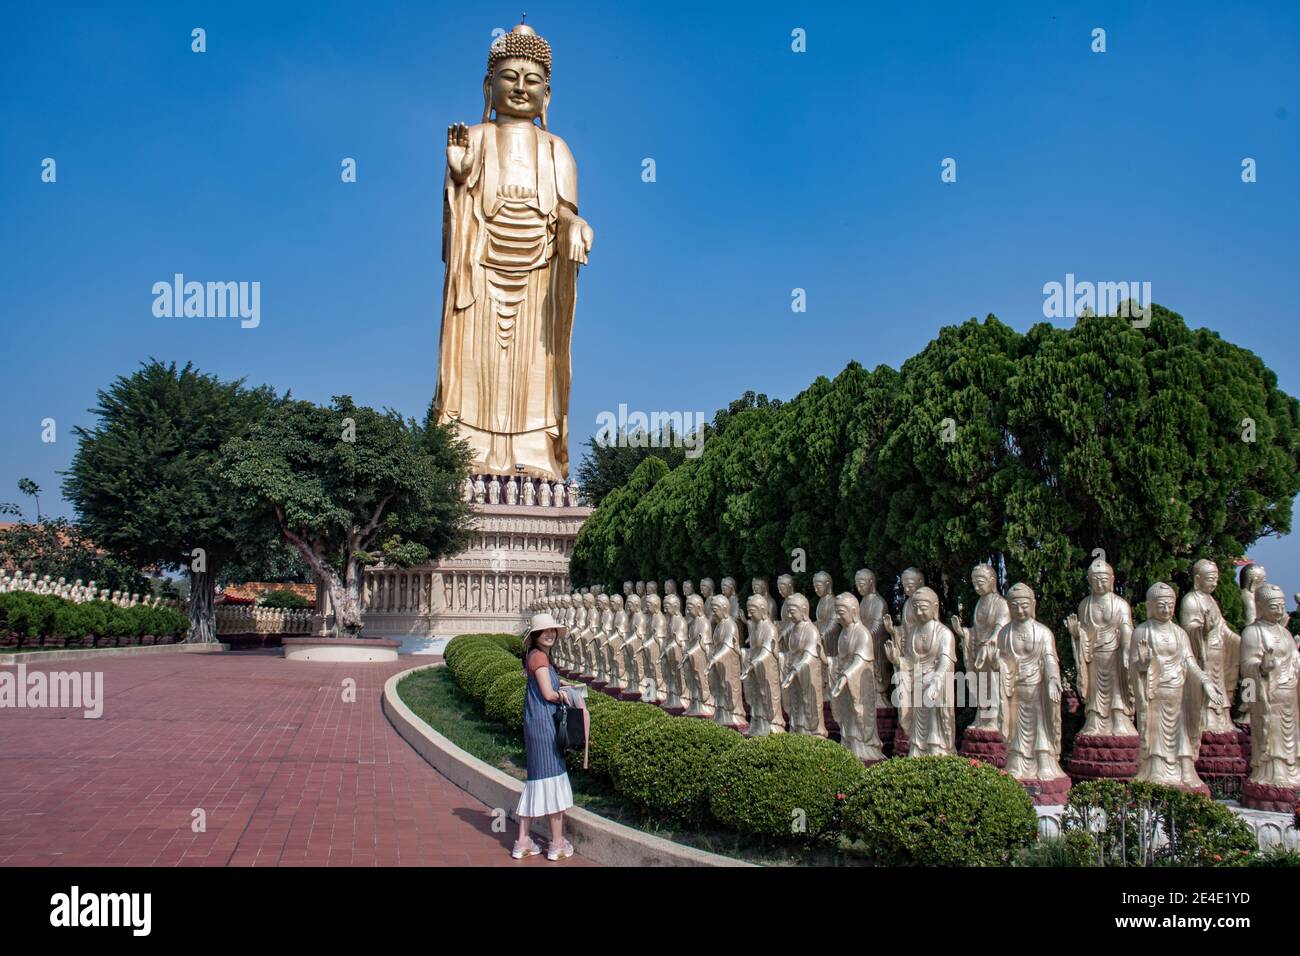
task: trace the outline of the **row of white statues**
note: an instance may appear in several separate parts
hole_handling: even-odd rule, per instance
[[[141,605],[153,607],[168,606],[174,603],[159,598],[121,591],[97,588],[95,580],[85,584],[79,579],[69,584],[63,577],[53,580],[50,575],[39,576],[21,571],[10,573],[0,570],[0,593],[23,591],[38,594],[56,596],[79,604],[97,600],[107,602],[123,608]]]
[[[662,600],[655,582],[625,582],[623,596],[592,589],[542,598],[535,609],[552,611],[567,629],[554,651],[556,664],[613,691],[758,735],[785,732],[827,736],[824,704],[839,727],[842,744],[866,763],[883,759],[876,710],[894,704],[911,755],[956,753],[956,705],[963,686],[980,689],[974,730],[998,733],[1006,744],[1008,773],[1025,782],[1059,781],[1066,776],[1060,765],[1062,675],[1054,634],[1036,619],[1035,592],[1022,582],[999,594],[995,569],[981,564],[971,574],[978,597],[969,626],[956,616],[942,624],[939,598],[914,567],[899,579],[906,597],[900,618],[892,620],[870,569],[855,573],[856,592],[834,595],[829,573],[815,574],[816,612],[786,574],[779,577],[780,612],[763,578],[756,578],[742,614],[733,578],[723,578],[719,595],[707,577],[696,594],[691,582],[666,581]],[[1088,568],[1089,594],[1067,621],[1086,718],[1082,735],[1136,739],[1140,780],[1192,789],[1204,789],[1195,767],[1203,731],[1232,731],[1232,700],[1240,694],[1253,734],[1251,782],[1300,789],[1300,651],[1286,627],[1287,614],[1281,589],[1264,582],[1262,570],[1242,574],[1249,623],[1239,637],[1228,628],[1213,595],[1219,576],[1213,561],[1196,562],[1194,588],[1177,608],[1173,587],[1157,582],[1146,593],[1147,620],[1134,628],[1131,607],[1113,591],[1114,571],[1102,558]],[[958,643],[968,671],[959,674]]]
[[[576,482],[565,483],[558,480],[550,482],[524,475],[518,476],[477,475],[463,479],[462,497],[465,501],[480,504],[484,503],[549,507],[577,507],[580,502],[580,488]]]

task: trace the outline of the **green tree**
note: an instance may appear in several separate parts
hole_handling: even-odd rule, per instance
[[[182,368],[151,360],[130,376],[120,376],[108,389],[99,391],[94,427],[74,429],[79,445],[64,481],[64,496],[76,507],[82,529],[100,547],[134,566],[187,571],[191,585],[189,642],[215,642],[215,583],[222,567],[263,551],[274,528],[252,517],[222,478],[217,462],[221,444],[245,431],[279,402],[270,388],[245,388],[244,381],[224,382],[187,364]]]
[[[267,515],[330,591],[338,628],[354,637],[362,627],[360,593],[363,564],[375,559],[371,549],[381,542],[408,560],[425,560],[461,550],[467,544],[472,515],[460,492],[472,460],[472,451],[455,437],[451,426],[438,426],[431,407],[423,425],[390,411],[380,412],[354,403],[350,397],[340,396],[324,407],[303,401],[284,403],[255,425],[246,436],[230,440],[223,451],[221,470],[247,509]]]
[[[40,505],[39,497],[41,493],[41,489],[39,485],[29,478],[24,477],[19,479],[17,485],[20,493],[31,497],[35,500],[36,520],[39,524],[41,520]]]
[[[152,591],[148,581],[137,567],[103,552],[87,535],[81,527],[65,518],[47,518],[39,523],[22,522],[0,532],[0,566],[8,564],[22,571],[42,577],[48,575],[53,579],[63,578],[68,581],[94,582],[96,589],[146,594]]]

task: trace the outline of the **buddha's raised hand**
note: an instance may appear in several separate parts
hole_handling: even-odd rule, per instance
[[[455,123],[448,127],[447,142],[447,154],[448,166],[455,178],[462,179],[469,172],[470,158],[470,141],[468,127],[462,123]]]

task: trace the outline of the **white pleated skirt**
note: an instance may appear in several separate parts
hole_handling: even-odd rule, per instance
[[[526,817],[539,817],[571,809],[574,804],[570,783],[567,772],[543,779],[526,781],[516,812],[517,816]]]

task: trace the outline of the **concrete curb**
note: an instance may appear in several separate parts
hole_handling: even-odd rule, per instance
[[[395,675],[386,682],[383,695],[383,711],[396,730],[428,763],[462,789],[489,806],[505,808],[513,821],[517,818],[513,812],[523,791],[522,782],[474,757],[431,728],[399,698],[396,687],[400,680],[419,671],[445,665],[439,662],[412,668]],[[747,867],[753,864],[685,846],[606,819],[581,808],[574,808],[566,813],[566,836],[580,854],[593,862],[606,866],[668,866]],[[539,818],[533,830],[544,837],[547,833],[547,820]]]
[[[98,658],[141,656],[168,653],[222,653],[230,650],[230,645],[222,643],[194,644],[175,643],[174,644],[58,650],[0,654],[0,665],[33,664],[60,661],[77,661]]]

